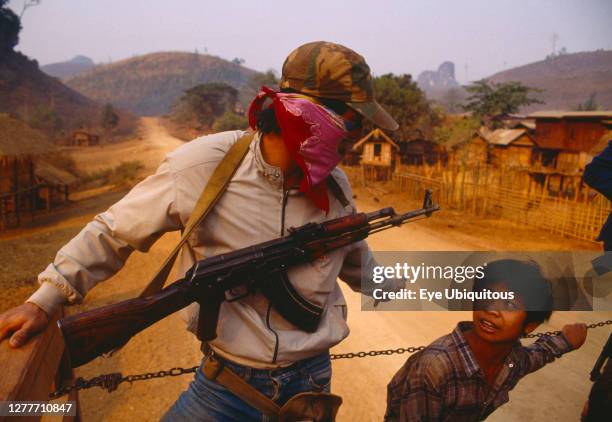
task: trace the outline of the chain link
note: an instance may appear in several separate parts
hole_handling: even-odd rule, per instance
[[[134,375],[130,375],[123,377],[121,373],[113,373],[97,376],[87,380],[81,377],[77,378],[73,385],[62,387],[48,396],[52,399],[57,398],[71,392],[94,387],[100,387],[110,392],[115,391],[120,383],[127,382],[132,383],[132,382],[170,376],[179,376],[185,374],[194,373],[198,370],[199,366],[194,366],[190,368],[175,367],[168,370],[161,370],[157,372],[152,372]],[[329,355],[331,360],[359,358],[371,357],[383,355],[389,356],[390,355],[407,353],[411,354],[425,349],[425,345],[416,347],[411,347],[391,349],[364,351],[334,354]],[[550,331],[552,332],[534,333],[523,336],[526,338],[540,338],[546,336],[552,336],[561,334],[561,331]],[[603,327],[607,325],[612,325],[612,320],[608,320],[587,325],[588,329]]]
[[[168,370],[163,370],[156,372],[152,372],[134,375],[130,375],[123,377],[121,373],[113,373],[97,376],[87,380],[81,377],[77,378],[73,385],[62,387],[48,396],[52,399],[57,398],[69,393],[74,390],[79,390],[91,388],[96,386],[105,389],[109,392],[115,391],[120,383],[127,382],[131,383],[136,381],[147,380],[169,376],[177,376],[190,373],[194,373],[198,370],[199,366],[194,366],[190,368],[175,367]]]

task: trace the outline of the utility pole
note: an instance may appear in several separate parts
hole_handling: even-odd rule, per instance
[[[554,56],[556,53],[556,44],[559,39],[559,35],[555,32],[553,32],[552,37],[552,55]]]

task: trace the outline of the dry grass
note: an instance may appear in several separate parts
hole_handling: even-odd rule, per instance
[[[59,211],[39,218],[20,228],[3,232],[0,238],[0,294],[0,312],[20,304],[36,290],[37,286],[36,277],[54,258],[59,249],[80,231],[82,227],[98,213],[105,210],[108,206],[124,195],[125,191],[107,192],[100,196],[81,201]]]

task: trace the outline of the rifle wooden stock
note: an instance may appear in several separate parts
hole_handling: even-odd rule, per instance
[[[69,316],[57,322],[63,335],[72,367],[77,367],[87,363],[100,355],[126,343],[131,337],[163,318],[183,308],[193,302],[193,298],[183,289],[183,279],[170,285],[159,293],[148,297],[132,299],[74,315]]]

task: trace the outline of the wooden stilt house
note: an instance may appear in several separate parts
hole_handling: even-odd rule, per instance
[[[361,165],[365,172],[370,172],[375,173],[375,180],[386,180],[390,179],[396,163],[398,160],[398,155],[400,148],[391,138],[378,128],[376,128],[356,143],[353,147],[353,151],[361,152]]]

